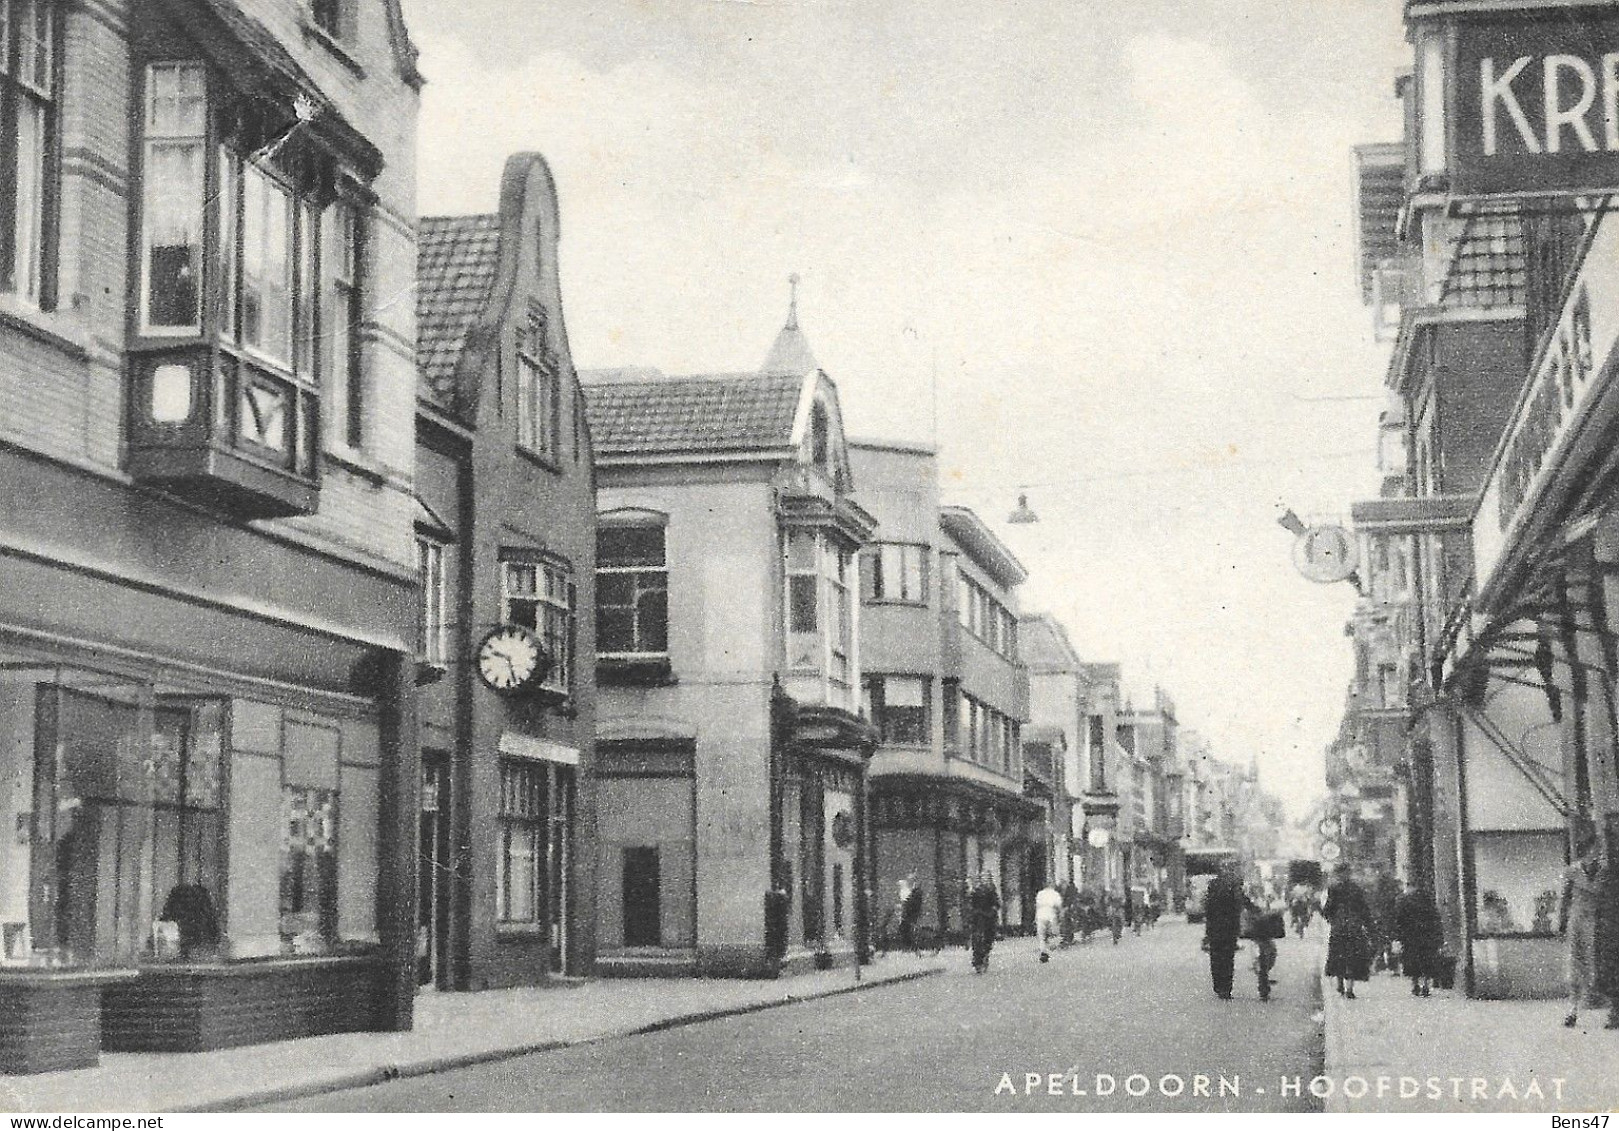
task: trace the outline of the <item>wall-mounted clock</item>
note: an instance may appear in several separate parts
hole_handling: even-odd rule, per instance
[[[1335,525],[1321,525],[1308,528],[1298,535],[1293,550],[1294,565],[1306,579],[1320,583],[1333,583],[1348,579],[1358,565],[1358,550],[1354,536],[1343,528]]]
[[[550,660],[539,640],[532,631],[519,625],[507,624],[496,627],[484,636],[476,651],[476,669],[483,682],[492,689],[503,694],[513,694],[543,681],[549,673]]]

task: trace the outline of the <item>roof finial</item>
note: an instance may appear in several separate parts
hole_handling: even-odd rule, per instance
[[[800,282],[800,276],[796,272],[790,274],[788,278],[790,286],[790,304],[786,328],[791,329],[798,329],[797,314],[797,302],[798,286]]]

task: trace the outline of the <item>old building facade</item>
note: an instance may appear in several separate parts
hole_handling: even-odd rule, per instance
[[[93,1062],[97,1049],[202,1049],[346,1029],[407,1027],[411,1022],[415,795],[415,571],[411,541],[415,327],[408,294],[415,276],[415,125],[420,78],[397,4],[234,3],[223,0],[5,1],[0,48],[5,121],[0,194],[0,478],[13,505],[0,520],[0,704],[6,840],[0,851],[0,1000],[20,1023],[0,1037],[0,1071],[30,1071]]]
[[[586,394],[597,455],[598,491],[597,969],[607,974],[676,973],[754,976],[854,960],[865,925],[865,779],[875,735],[860,715],[859,553],[875,523],[853,498],[854,481],[835,387],[815,363],[793,317],[758,373],[673,378],[645,370],[587,375]]]
[[[557,257],[560,224],[555,185],[542,157],[519,153],[506,162],[497,214],[423,218],[420,231],[416,544],[421,603],[418,643],[422,800],[419,828],[418,977],[423,986],[471,990],[534,983],[591,970],[594,874],[592,763],[595,722],[595,493],[590,431],[564,325]]]
[[[1048,851],[1047,800],[1024,796],[1021,731],[1028,718],[1027,676],[1019,657],[1015,590],[1025,577],[1022,566],[970,509],[940,505],[936,455],[928,447],[864,440],[852,447],[862,503],[878,518],[878,540],[862,561],[863,647],[867,665],[866,710],[884,741],[872,764],[872,822],[876,888],[883,913],[892,909],[900,882],[914,873],[924,893],[922,922],[953,936],[965,933],[965,887],[977,875],[988,872],[1000,891],[1003,927],[1021,928],[1032,900],[1031,878],[1046,879]]]

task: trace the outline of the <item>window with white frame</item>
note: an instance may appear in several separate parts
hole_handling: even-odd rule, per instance
[[[518,338],[517,407],[517,433],[519,445],[551,461],[560,461],[559,439],[560,415],[560,377],[556,361],[546,343],[546,313],[541,303],[530,303],[527,321]]]
[[[326,345],[324,375],[327,387],[341,402],[341,412],[333,414],[343,442],[354,448],[363,447],[366,410],[360,354],[361,295],[360,274],[363,229],[359,210],[348,202],[335,202],[327,213],[323,234],[328,275],[322,329]]]
[[[800,672],[819,671],[824,675],[830,703],[854,709],[856,695],[854,654],[856,617],[851,591],[854,555],[828,533],[812,529],[788,530],[785,541],[785,589],[789,668]]]
[[[574,614],[576,591],[571,572],[565,565],[550,562],[509,560],[502,564],[502,615],[505,622],[529,628],[539,637],[552,665],[540,688],[565,695],[571,692],[575,634]]]
[[[602,524],[597,531],[597,655],[615,657],[660,657],[668,655],[668,573],[666,555],[666,528],[660,523],[633,524]]]
[[[56,0],[0,0],[0,284],[31,306],[49,306],[50,288],[46,265],[55,190],[47,174],[57,131],[55,31]]]
[[[205,67],[195,63],[162,63],[147,67],[142,188],[141,330],[148,334],[200,333],[203,266],[207,100]],[[233,235],[237,209],[226,207]]]
[[[863,599],[869,602],[882,601],[922,604],[927,601],[927,565],[930,549],[924,545],[901,543],[882,543],[865,549],[862,553]]]
[[[499,922],[509,924],[537,924],[541,922],[546,906],[544,895],[547,805],[545,764],[504,758],[500,764],[500,800],[498,816],[499,857],[497,869],[497,911]]]
[[[419,534],[416,539],[419,594],[418,621],[418,655],[427,664],[441,665],[447,663],[447,596],[445,543]]]
[[[362,416],[359,351],[361,211],[341,196],[346,181],[328,157],[299,142],[296,125],[227,98],[201,61],[152,63],[143,72],[137,330],[147,338],[184,339],[217,335],[224,346],[217,420],[244,449],[285,468],[312,476],[318,439],[320,387],[331,386],[340,413],[328,431],[329,440],[358,443]],[[190,406],[181,386],[164,414],[153,419],[182,421]],[[211,151],[208,142],[211,121],[229,140]]]
[[[867,676],[866,682],[866,703],[868,716],[877,728],[885,745],[927,746],[930,740],[929,713],[930,681],[923,677],[904,675]]]

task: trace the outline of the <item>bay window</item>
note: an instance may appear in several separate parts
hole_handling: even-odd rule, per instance
[[[862,573],[863,599],[867,601],[884,601],[922,604],[927,600],[927,565],[929,546],[898,543],[885,543],[869,547],[862,553],[863,569]]]
[[[49,306],[46,246],[51,224],[54,189],[47,176],[50,149],[55,145],[56,115],[55,0],[0,0],[0,174],[0,206],[0,276],[6,288],[32,306]]]
[[[154,64],[147,71],[142,178],[142,235],[141,330],[149,334],[200,333],[205,183],[206,123],[206,81],[204,68],[197,63]]]
[[[329,437],[333,444],[359,445],[364,417],[359,350],[361,213],[346,195],[355,177],[326,150],[308,140],[292,110],[237,97],[200,61],[151,63],[143,71],[137,330],[146,340],[133,371],[130,466],[137,479],[197,492],[255,518],[311,512],[317,507],[322,386],[329,390],[335,411]]]
[[[929,680],[923,677],[903,675],[869,676],[866,685],[869,717],[876,726],[884,743],[893,745],[926,746],[930,741],[928,701],[930,690]]]
[[[828,533],[813,529],[791,529],[786,533],[784,550],[785,612],[789,669],[811,678],[817,684],[812,699],[851,709],[855,707],[857,668],[855,660],[856,614],[851,592],[854,566],[853,554]],[[796,679],[802,696],[806,679]]]
[[[574,622],[576,591],[571,572],[564,565],[546,562],[506,561],[502,571],[502,616],[504,622],[528,628],[538,636],[551,662],[551,668],[540,685],[541,689],[565,696],[570,693],[575,639]]]

